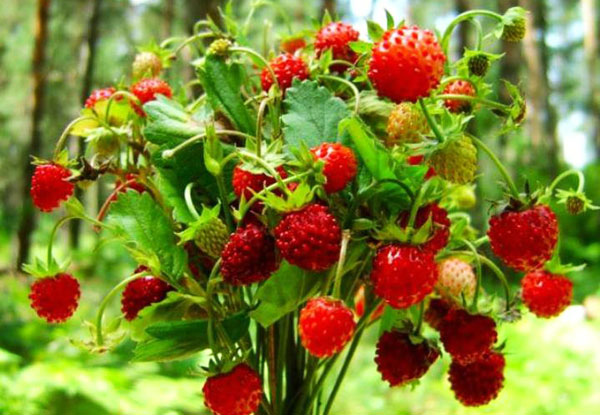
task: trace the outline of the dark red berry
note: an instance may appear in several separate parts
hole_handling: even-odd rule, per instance
[[[338,143],[323,143],[318,146],[311,149],[311,152],[315,158],[324,162],[323,173],[326,178],[326,182],[324,186],[325,191],[330,194],[343,190],[349,182],[353,180],[357,172],[357,163],[356,158],[351,149]]]
[[[48,212],[58,208],[62,201],[66,201],[73,193],[74,189],[74,185],[66,180],[71,176],[71,172],[66,168],[56,164],[51,163],[36,166],[31,182],[31,188],[30,193],[32,197],[34,205],[38,207],[41,211]]]
[[[256,412],[262,399],[263,394],[261,380],[257,372],[244,363],[236,365],[231,372],[210,376],[206,381],[203,387],[204,401],[205,405],[216,415],[250,415]]]
[[[440,338],[447,352],[451,355],[454,360],[463,364],[467,364],[480,358],[488,352],[497,340],[496,324],[492,318],[482,315],[474,315],[469,313],[463,309],[455,308],[449,311],[439,326]]]
[[[166,298],[167,293],[173,289],[170,285],[158,278],[151,276],[145,276],[135,279],[128,283],[122,295],[121,304],[121,309],[126,319],[130,321],[136,318],[142,309],[154,303],[160,302]],[[140,266],[134,272],[136,274],[147,270],[146,267]]]
[[[418,229],[425,225],[430,217],[432,224],[431,233],[429,238],[421,247],[434,253],[434,254],[447,246],[450,234],[450,227],[451,223],[448,217],[447,211],[434,202],[419,208],[415,219],[414,228]],[[411,213],[407,211],[400,214],[399,221],[401,226],[406,227]]]
[[[61,273],[51,277],[39,279],[32,284],[29,296],[31,303],[31,307],[35,310],[39,317],[43,318],[50,323],[58,323],[63,322],[70,318],[78,307],[78,302],[81,294],[80,289],[79,282],[69,274]]]
[[[573,283],[567,278],[561,275],[556,275],[542,270],[539,270],[528,273],[521,281],[522,295],[523,302],[532,313],[539,317],[548,318],[559,315],[564,309],[570,305],[573,295]]]
[[[503,355],[492,351],[490,351],[478,360],[468,364],[463,365],[456,361],[453,361],[449,370],[449,380],[455,396],[463,405],[471,407],[485,405],[497,397],[503,386],[504,380],[504,374],[505,360]]]
[[[303,80],[309,78],[309,70],[307,64],[299,57],[288,53],[284,53],[270,61],[270,65],[276,77],[282,92],[283,92],[292,85],[293,79]],[[267,68],[264,68],[261,73],[261,83],[264,91],[268,91],[274,82],[271,75]]]

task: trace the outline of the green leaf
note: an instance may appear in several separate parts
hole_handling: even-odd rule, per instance
[[[163,145],[174,146],[193,136],[204,133],[204,124],[206,121],[206,114],[197,113],[193,114],[188,113],[183,107],[176,102],[160,96],[159,98],[144,105],[144,109],[147,115],[147,124],[143,132],[146,139],[154,144]]]
[[[338,123],[343,119],[349,116],[350,112],[343,100],[334,97],[330,91],[323,87],[318,86],[317,82],[308,80],[301,82],[295,80],[292,87],[286,91],[285,107],[287,111],[283,116],[285,138],[290,147],[298,147],[301,142],[305,142],[309,148],[324,142],[333,142],[338,141]]]
[[[134,352],[133,361],[168,361],[186,358],[202,350],[209,348],[208,325],[208,320],[193,320],[187,321],[160,322],[149,326],[145,331],[155,339],[138,344]],[[220,322],[229,339],[235,343],[247,333],[250,320],[246,313],[239,313]]]
[[[387,9],[385,10],[386,18],[386,24],[387,30],[390,30],[394,28],[395,26],[394,18],[393,17]]]
[[[176,285],[186,266],[186,254],[182,247],[177,246],[174,231],[166,214],[147,192],[141,194],[134,191],[129,191],[119,195],[117,201],[112,204],[108,219],[112,231],[116,236],[121,238],[132,248],[148,256],[158,258],[161,273],[168,277],[170,283]]]
[[[367,20],[367,23],[368,35],[371,40],[375,42],[379,41],[382,38],[385,31],[379,24],[371,20]]]
[[[311,273],[283,261],[280,267],[259,289],[255,297],[259,302],[259,306],[249,314],[251,317],[263,326],[267,327],[274,323],[286,314],[295,310],[303,302],[316,293],[320,285],[326,278],[324,273]]]
[[[350,48],[355,52],[359,54],[368,53],[370,53],[374,45],[370,42],[362,41],[354,41],[349,43]]]
[[[210,55],[205,58],[204,66],[198,67],[198,74],[201,81],[209,102],[215,111],[222,111],[234,124],[241,131],[250,134],[255,134],[255,120],[248,110],[240,93],[242,82],[245,77],[242,66],[238,64],[227,64],[224,59],[215,55]]]
[[[176,291],[170,291],[167,296],[163,301],[149,305],[141,310],[136,318],[129,323],[130,333],[131,339],[138,342],[146,340],[150,337],[146,332],[147,327],[160,321],[166,321],[181,320],[185,313],[192,303],[183,295]]]

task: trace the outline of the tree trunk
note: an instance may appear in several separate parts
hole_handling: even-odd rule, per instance
[[[175,4],[174,0],[164,0],[164,12],[162,24],[163,24],[162,31],[163,35],[161,36],[165,39],[171,36],[173,23],[175,14]]]
[[[598,49],[597,8],[595,0],[582,0],[582,12],[584,23],[584,47],[587,77],[586,82],[588,94],[586,102],[591,123],[591,138],[596,150],[596,157],[600,159],[600,89],[596,79],[597,75]]]
[[[35,213],[30,196],[30,181],[34,168],[30,161],[30,154],[40,154],[42,139],[41,123],[44,111],[44,102],[46,82],[45,64],[46,58],[46,45],[47,41],[50,0],[37,0],[34,34],[34,45],[32,61],[32,80],[33,88],[31,122],[31,135],[29,143],[26,147],[23,159],[22,186],[22,210],[18,232],[17,268],[28,259],[30,250],[31,236],[35,223]]]
[[[102,0],[93,0],[91,14],[88,25],[88,31],[85,45],[87,56],[82,80],[81,99],[82,106],[92,90],[96,55],[99,25],[101,16],[101,8]],[[69,228],[70,244],[72,248],[77,248],[79,244],[81,224],[79,220],[70,221]],[[78,140],[74,142],[75,148],[75,154],[80,155],[84,154],[85,148],[85,141]],[[81,188],[76,187],[75,192],[75,196],[80,198],[82,194]]]
[[[464,22],[458,27],[458,32],[459,40],[457,44],[457,48],[456,52],[458,56],[462,56],[466,47],[467,47],[469,43],[470,29],[470,25],[468,22]],[[457,14],[460,14],[470,9],[471,9],[469,0],[455,0],[455,10]]]

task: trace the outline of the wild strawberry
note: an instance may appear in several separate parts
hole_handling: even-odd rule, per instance
[[[452,362],[449,369],[449,379],[451,386],[456,398],[465,406],[480,406],[488,403],[497,397],[503,386],[504,380],[504,374],[505,360],[503,355],[492,351],[490,351],[481,358],[469,364],[463,365],[456,361]]]
[[[152,52],[145,51],[137,54],[134,59],[132,66],[132,74],[134,79],[140,79],[144,77],[152,78],[159,76],[163,68],[162,62],[159,56]]]
[[[539,204],[525,210],[518,211],[506,210],[502,213],[492,217],[489,222],[490,226],[488,232],[491,247],[494,254],[503,260],[505,264],[516,270],[526,272],[540,268],[551,258],[558,239],[558,224],[554,213],[547,205]]]
[[[391,244],[380,247],[373,261],[371,276],[374,287],[375,294],[382,298],[391,306],[398,309],[407,308],[422,301],[425,297],[432,292],[438,278],[438,271],[431,251],[422,250],[418,247],[410,245]]]
[[[561,275],[556,275],[542,270],[538,270],[529,273],[521,280],[522,294],[523,302],[532,313],[539,317],[548,318],[559,315],[571,302],[573,294],[573,283],[567,278]]]
[[[429,30],[423,30],[415,26],[411,27],[406,26],[385,32],[381,40],[374,45],[369,65],[368,75],[379,95],[386,97],[397,103],[404,101],[416,102],[419,98],[428,96],[433,88],[437,87],[444,72],[444,65],[446,58],[433,32]]]
[[[432,222],[431,236],[425,243],[421,245],[421,249],[430,251],[435,254],[442,249],[448,244],[451,223],[447,215],[447,211],[434,202],[419,208],[415,220],[414,227],[417,229],[425,225],[430,218]],[[401,226],[406,227],[408,224],[410,213],[409,211],[401,213],[398,220]]]
[[[429,160],[429,164],[435,171],[437,175],[450,182],[457,184],[467,184],[474,180],[477,167],[477,150],[468,136],[465,135],[457,139],[450,140],[440,145],[432,154]]]
[[[423,135],[427,134],[430,129],[426,119],[421,110],[414,104],[405,102],[397,105],[390,114],[387,125],[387,135],[385,141],[386,147],[393,147],[394,145],[406,143],[417,143],[423,141]]]
[[[434,298],[429,303],[424,315],[424,321],[428,323],[432,328],[439,331],[442,322],[448,313],[454,306],[454,304],[444,299]]]
[[[66,201],[73,193],[74,189],[74,185],[66,180],[71,176],[71,172],[66,167],[51,163],[36,166],[31,182],[31,188],[30,193],[32,197],[34,205],[44,212],[49,212],[59,207],[62,201]]]
[[[164,300],[168,292],[173,289],[170,285],[158,278],[151,276],[143,276],[128,283],[122,295],[121,304],[121,310],[128,321],[135,319],[140,311],[144,308],[154,303]],[[133,272],[136,274],[148,270],[145,266],[140,266]]]
[[[442,321],[439,328],[440,334],[440,338],[446,350],[452,357],[456,361],[465,364],[472,362],[480,358],[487,353],[497,340],[496,324],[492,318],[482,315],[472,315],[463,309],[457,308],[452,308]]]
[[[243,168],[239,165],[234,168],[232,179],[232,184],[235,195],[240,199],[243,194],[246,200],[248,200],[252,198],[254,194],[275,183],[276,179],[266,174],[260,173],[253,173],[243,169]],[[281,166],[275,169],[284,180],[287,176],[285,171]]]
[[[365,309],[365,288],[362,284],[356,292],[354,297],[355,311],[356,314],[359,318],[363,316]],[[372,313],[370,317],[370,321],[377,320],[383,313],[385,308],[384,304],[380,304]]]
[[[301,37],[292,37],[283,39],[280,45],[280,49],[284,52],[291,54],[293,54],[297,51],[304,48],[306,45],[306,41]]]
[[[526,31],[526,21],[525,12],[522,8],[514,7],[509,9],[508,9],[503,18],[504,21],[503,28],[501,35],[501,39],[508,42],[520,42],[525,37]]]
[[[475,292],[477,281],[477,277],[471,265],[463,260],[456,258],[449,258],[441,261],[438,265],[439,275],[438,283],[435,288],[443,297],[447,297],[460,299],[463,294],[467,300],[472,298]]]
[[[230,372],[212,376],[207,379],[203,387],[204,403],[215,415],[250,415],[256,412],[261,402],[263,393],[261,380],[257,372],[244,363],[236,365]]]
[[[228,241],[229,237],[229,233],[226,226],[220,218],[216,217],[212,217],[198,227],[196,229],[196,234],[195,243],[203,252],[213,258],[219,258],[224,247]]]
[[[490,66],[490,61],[488,57],[484,54],[480,53],[472,56],[468,58],[467,64],[470,74],[481,77],[485,76]]]
[[[291,264],[310,271],[324,271],[338,261],[341,242],[341,230],[336,219],[324,205],[311,204],[298,211],[288,213],[282,220],[275,229],[276,244],[282,256]]]
[[[97,102],[108,100],[117,90],[113,87],[106,87],[108,88],[97,89],[92,92],[85,102],[85,108],[91,109],[95,106]]]
[[[356,325],[352,311],[340,300],[323,297],[317,297],[309,300],[304,308],[301,310],[298,323],[299,329],[299,333],[303,346],[313,355],[320,358],[328,357],[340,352],[353,336]]]
[[[307,65],[300,57],[287,53],[283,53],[270,61],[270,65],[276,77],[282,92],[283,92],[292,85],[293,79],[303,80],[309,78],[309,70]],[[261,83],[264,91],[268,91],[274,82],[267,68],[264,68],[261,73]]]
[[[424,156],[422,155],[414,155],[416,156],[411,156],[407,158],[407,163],[410,165],[418,165],[422,164],[424,160]],[[436,173],[434,169],[430,166],[427,171],[424,177],[425,181],[436,175]]]
[[[320,29],[317,33],[314,45],[317,56],[321,56],[322,53],[329,49],[332,51],[332,58],[335,60],[342,60],[354,63],[357,56],[355,52],[350,48],[349,43],[358,40],[359,36],[359,32],[354,29],[351,25],[341,22],[332,22]],[[349,67],[341,65],[334,65],[330,68],[336,72],[343,72]]]
[[[473,97],[477,94],[471,82],[463,80],[456,80],[447,84],[443,92],[444,94],[453,95],[461,95]],[[472,105],[470,101],[455,99],[445,99],[445,105],[452,113],[469,112],[472,110]]]
[[[80,289],[79,282],[69,274],[64,273],[60,273],[54,276],[38,279],[32,284],[29,296],[31,306],[36,312],[39,317],[43,318],[50,323],[58,323],[63,322],[70,318],[78,307],[78,302],[81,294]]]
[[[382,334],[377,343],[375,362],[383,380],[388,381],[391,387],[400,386],[416,380],[422,377],[441,354],[437,348],[432,346],[426,341],[416,344],[412,342],[409,334],[396,331],[387,331]]]
[[[326,181],[324,188],[328,194],[335,193],[344,189],[349,182],[353,180],[357,172],[357,163],[355,155],[351,149],[338,143],[323,143],[311,149],[311,152],[315,158],[324,162],[323,173],[326,177]]]
[[[275,247],[273,239],[262,226],[251,223],[243,227],[239,227],[230,237],[221,254],[221,272],[225,281],[230,284],[238,286],[243,285],[247,285],[267,279],[279,266],[275,253]]]
[[[168,98],[172,98],[172,91],[170,86],[166,82],[159,78],[145,78],[132,85],[131,91],[140,101],[141,105],[151,101],[155,100],[157,95],[163,95]],[[141,116],[145,116],[145,113],[138,104],[133,104],[134,110]]]

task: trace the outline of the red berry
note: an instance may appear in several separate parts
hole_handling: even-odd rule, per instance
[[[354,299],[355,308],[355,312],[358,317],[362,317],[364,313],[365,309],[365,289],[364,285],[361,285],[355,294]],[[382,303],[373,311],[370,317],[370,321],[377,320],[382,315],[384,311],[385,305]]]
[[[206,381],[203,387],[204,401],[206,406],[216,415],[250,415],[256,412],[260,404],[263,394],[261,380],[257,373],[245,363],[239,364],[229,372],[209,377]]]
[[[279,266],[275,253],[275,245],[273,239],[267,232],[265,228],[254,223],[250,223],[243,227],[239,227],[230,237],[221,254],[221,272],[226,282],[235,286],[247,285],[267,279]]]
[[[314,45],[317,56],[321,56],[322,53],[329,49],[332,51],[332,58],[335,60],[342,60],[354,63],[357,56],[355,52],[350,48],[349,43],[358,40],[359,36],[359,32],[354,29],[351,25],[341,22],[332,22],[320,29],[317,33]],[[349,66],[341,65],[332,65],[331,70],[338,72],[344,72]]]
[[[31,188],[30,193],[32,197],[34,205],[38,207],[41,211],[49,212],[60,206],[62,201],[66,201],[73,193],[74,189],[74,185],[66,180],[71,176],[71,172],[65,167],[55,164],[50,163],[36,166],[31,182]]]
[[[526,272],[540,268],[551,258],[558,239],[558,225],[555,214],[548,206],[540,204],[523,211],[506,211],[491,218],[488,234],[493,252],[499,257],[510,267],[516,270]]]
[[[560,314],[571,303],[573,294],[573,283],[567,278],[561,275],[556,275],[542,270],[539,270],[528,273],[521,281],[522,295],[523,302],[532,313],[539,317],[548,318],[556,316]]]
[[[328,357],[340,352],[353,336],[356,325],[352,311],[339,300],[323,297],[310,299],[300,313],[299,322],[299,333],[303,346],[313,355],[320,358]]]
[[[69,274],[61,273],[51,277],[39,279],[32,284],[29,298],[31,302],[31,306],[36,312],[39,317],[43,318],[50,323],[58,323],[63,322],[70,318],[78,307],[78,302],[81,294],[80,289],[79,282]]]
[[[473,97],[477,94],[474,87],[469,81],[461,80],[457,80],[449,83],[445,88],[443,93],[451,95],[464,95]],[[450,111],[455,113],[464,112],[468,112],[472,109],[472,105],[469,101],[456,99],[445,99],[445,105]]]
[[[238,165],[234,169],[232,179],[232,184],[235,195],[240,199],[243,194],[247,201],[252,198],[254,194],[275,183],[276,179],[266,174],[248,172]],[[276,168],[277,171],[283,180],[288,176],[282,166]]]
[[[357,172],[357,163],[356,158],[351,149],[338,143],[323,143],[318,146],[310,149],[315,158],[324,162],[323,174],[326,176],[326,182],[324,186],[325,191],[329,194],[343,190],[350,181],[353,180]]]
[[[432,328],[439,331],[441,324],[443,320],[451,309],[453,308],[453,304],[444,299],[434,298],[429,303],[428,307],[425,312],[424,317],[424,321],[428,323]]]
[[[108,88],[98,89],[94,90],[86,100],[85,103],[85,108],[92,109],[96,103],[104,100],[108,100],[117,90],[113,87],[106,87]]]
[[[504,355],[491,351],[480,359],[468,364],[463,365],[456,361],[452,362],[449,369],[449,379],[451,386],[456,398],[465,406],[480,406],[488,403],[497,397],[503,386],[504,378],[503,372],[505,365]]]
[[[466,364],[474,361],[480,358],[487,353],[497,340],[496,324],[492,318],[482,315],[472,315],[463,309],[455,308],[450,310],[441,322],[439,328],[440,334],[440,338],[446,350],[452,357],[456,361],[462,364]]]
[[[142,105],[148,102],[156,99],[156,95],[160,94],[170,98],[172,97],[172,91],[168,83],[159,78],[146,78],[137,82],[131,87],[131,91],[140,101]]]
[[[412,342],[408,334],[397,331],[387,331],[382,334],[377,343],[375,362],[383,380],[388,381],[391,387],[402,385],[420,378],[427,372],[429,368],[439,357],[440,353],[438,349],[432,346],[426,341],[416,344]]]
[[[282,256],[291,264],[310,271],[322,271],[329,268],[338,261],[341,242],[341,230],[336,219],[324,205],[311,204],[301,210],[287,214],[275,229],[276,244]]]
[[[422,155],[419,155],[415,156],[411,156],[407,158],[407,161],[409,165],[418,165],[422,164],[424,160],[424,156]],[[427,180],[436,175],[436,174],[435,170],[431,167],[429,167],[424,177],[425,180]]]
[[[437,87],[444,72],[444,65],[446,58],[433,32],[429,30],[423,30],[415,26],[411,27],[404,27],[387,31],[381,40],[375,44],[369,66],[368,75],[379,95],[386,97],[397,103],[404,101],[416,102],[419,98],[428,96],[431,90]]]
[[[449,228],[451,224],[446,210],[435,203],[432,203],[419,208],[415,219],[414,228],[419,228],[425,225],[431,216],[432,223],[431,236],[420,248],[436,253],[445,247],[448,243],[450,232]],[[406,228],[411,213],[407,211],[402,213],[399,218],[400,225]]]
[[[158,278],[151,276],[146,276],[135,279],[128,283],[122,295],[121,304],[121,309],[126,319],[130,321],[136,318],[142,309],[154,303],[164,300],[168,292],[173,289],[170,285]],[[145,266],[140,266],[133,272],[136,274],[148,270]]]
[[[391,306],[398,309],[407,308],[422,301],[426,296],[432,292],[438,278],[438,270],[434,260],[434,256],[431,251],[422,250],[418,247],[410,245],[391,244],[380,247],[373,261],[373,268],[371,274],[371,279],[374,285],[375,293],[382,298]]]
[[[288,53],[293,54],[297,51],[304,48],[306,45],[306,41],[301,37],[293,37],[284,40],[281,42],[280,47],[282,51]]]
[[[284,53],[271,60],[270,65],[276,77],[282,92],[291,86],[294,78],[301,80],[307,79],[309,76],[309,70],[307,64],[299,57],[288,53]],[[264,68],[261,73],[261,83],[264,91],[268,91],[274,82],[267,68]]]

